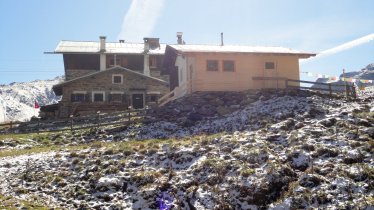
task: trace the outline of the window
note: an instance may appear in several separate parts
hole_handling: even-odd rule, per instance
[[[149,60],[149,64],[150,68],[157,68],[157,58],[154,56],[150,56]]]
[[[216,60],[207,60],[207,71],[218,71],[218,61]]]
[[[161,94],[160,92],[156,91],[149,91],[151,92],[147,92],[147,102],[157,102]]]
[[[235,64],[233,60],[224,60],[223,63],[223,71],[232,72],[236,71],[235,70]]]
[[[113,102],[122,102],[123,98],[123,93],[121,92],[111,92],[110,97],[110,101]]]
[[[147,101],[150,102],[157,102],[158,100],[158,95],[148,95],[147,97]]]
[[[274,70],[275,68],[275,63],[273,62],[265,62],[265,69],[270,70]]]
[[[77,93],[78,94],[73,94],[74,98],[73,96],[73,102],[84,102],[85,100],[85,94]]]
[[[93,92],[92,94],[92,98],[93,102],[104,102],[105,100],[105,93],[100,91],[96,91],[98,92]]]
[[[123,75],[117,74],[113,74],[112,77],[112,83],[115,84],[122,84],[123,82]]]
[[[71,95],[71,102],[84,102],[86,99],[86,93],[88,92],[84,91],[73,91],[73,93]]]

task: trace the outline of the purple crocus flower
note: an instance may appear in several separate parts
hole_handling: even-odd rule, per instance
[[[162,192],[162,193],[158,200],[159,200],[159,209],[162,210],[169,210],[171,208],[173,200],[173,197],[166,192]]]

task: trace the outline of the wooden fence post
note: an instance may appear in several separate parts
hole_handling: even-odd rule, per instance
[[[97,129],[101,128],[100,127],[100,111],[97,112],[98,116],[98,124],[96,125],[98,125]]]
[[[38,118],[38,124],[37,128],[38,126],[37,130],[37,134],[39,134],[40,128],[40,118]]]
[[[74,115],[70,115],[70,126],[71,134],[73,131],[73,119]]]
[[[350,91],[350,87],[347,83],[346,85],[346,96],[348,99],[351,94],[350,93],[351,89]]]
[[[131,114],[132,106],[129,106],[128,109],[129,109],[128,112],[128,124],[130,124],[131,118]]]
[[[352,83],[352,88],[351,86],[352,90],[352,95],[355,100],[357,97],[355,86],[354,84],[356,83]]]
[[[347,99],[349,96],[349,87],[347,82],[347,78],[345,76],[345,69],[343,69],[343,78],[345,82],[346,96]]]

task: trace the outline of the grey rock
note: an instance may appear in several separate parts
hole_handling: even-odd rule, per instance
[[[303,176],[302,176],[299,182],[300,185],[304,187],[313,188],[319,185],[322,181],[322,180],[319,176],[311,174],[307,174]]]
[[[326,127],[330,127],[336,124],[337,120],[334,118],[326,118],[328,119],[324,119],[320,121],[319,122],[319,123]]]

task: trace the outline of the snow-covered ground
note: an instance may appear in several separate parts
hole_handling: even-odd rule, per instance
[[[138,124],[125,131],[102,131],[94,135],[74,134],[73,139],[93,139],[105,141],[115,139],[123,142],[107,147],[99,144],[81,151],[0,158],[0,194],[27,200],[35,199],[51,207],[59,207],[65,209],[89,208],[110,209],[159,209],[160,205],[172,205],[177,209],[265,209],[362,209],[369,210],[374,208],[373,190],[374,170],[373,145],[374,129],[373,98],[369,88],[361,101],[350,101],[314,95],[305,97],[294,95],[274,95],[268,99],[255,102],[243,109],[220,118],[203,120],[190,127],[183,127],[175,123],[162,121],[146,125]],[[163,140],[150,140],[131,143],[126,141],[149,138],[177,138],[173,141]]]
[[[5,105],[4,101],[0,95],[0,122],[2,122],[6,121],[5,110]]]
[[[34,102],[37,101],[41,105],[45,105],[55,103],[59,100],[59,97],[56,97],[52,90],[52,86],[60,82],[64,79],[62,77],[58,77],[52,80],[38,80],[30,82],[18,83],[12,83],[8,85],[0,85],[0,122],[7,121],[17,121],[15,120],[24,121],[29,120],[33,116],[38,115],[39,110],[34,108]],[[4,111],[6,116],[4,120]]]

